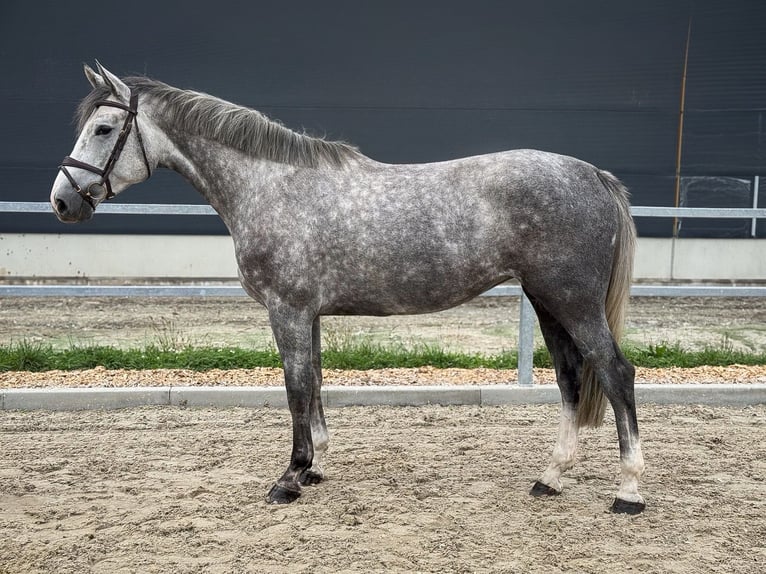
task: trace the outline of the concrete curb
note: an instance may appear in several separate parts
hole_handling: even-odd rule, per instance
[[[7,389],[0,392],[0,410],[76,410],[129,408],[142,406],[239,407],[274,407],[285,408],[287,404],[285,389],[280,387],[143,387],[141,388]],[[516,385],[486,385],[480,386],[462,385],[436,386],[327,386],[322,391],[325,406],[331,407],[384,405],[388,406],[455,405],[485,406],[511,404],[541,404],[558,403],[560,399],[558,388],[554,385],[538,385],[527,387]],[[766,404],[766,383],[740,384],[636,384],[636,402],[662,404],[701,404],[713,406],[741,406]]]

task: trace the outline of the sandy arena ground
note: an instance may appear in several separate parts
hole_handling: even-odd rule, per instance
[[[84,573],[405,572],[606,573],[763,573],[766,568],[766,408],[644,407],[639,411],[647,470],[641,489],[649,507],[637,518],[607,512],[616,488],[617,450],[613,422],[583,434],[578,465],[567,474],[564,494],[553,499],[535,500],[526,493],[547,462],[556,432],[556,406],[373,408],[331,409],[328,414],[332,438],[325,484],[307,488],[297,504],[274,507],[264,503],[265,492],[286,463],[289,446],[287,410],[145,408],[111,412],[3,413],[0,419],[0,573]]]

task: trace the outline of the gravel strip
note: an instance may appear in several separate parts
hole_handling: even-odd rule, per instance
[[[266,387],[283,385],[282,370],[274,368],[196,371],[179,369],[137,370],[112,370],[99,367],[90,370],[33,372],[17,371],[0,373],[0,388],[130,387],[189,386],[253,386]],[[432,367],[367,370],[324,370],[325,384],[362,386],[371,385],[468,385],[513,384],[517,382],[516,370],[474,369],[437,369]],[[637,368],[636,383],[664,383],[671,384],[694,383],[766,383],[766,366],[733,365],[724,367],[672,368],[665,369]],[[555,375],[553,369],[534,369],[534,379],[537,384],[555,384]]]

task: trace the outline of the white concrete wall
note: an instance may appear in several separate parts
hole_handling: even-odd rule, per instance
[[[199,279],[214,278],[237,278],[237,273],[232,240],[227,236],[124,235],[0,234],[0,277],[39,278],[177,278]]]
[[[232,240],[229,236],[108,235],[0,234],[0,278],[12,279],[77,278],[141,278],[166,279],[177,278],[194,280],[215,279],[237,279]],[[702,281],[709,280],[766,281],[766,239],[715,240],[711,239],[667,239],[641,238],[638,246],[635,269],[636,280],[660,281],[677,280]]]
[[[673,279],[696,280],[703,274],[705,279],[721,280],[732,279],[739,280],[766,279],[766,240],[719,240],[688,239],[675,241],[675,248],[673,274]]]
[[[745,282],[766,280],[766,239],[684,239],[640,238],[638,246],[634,271],[635,278],[639,280],[716,281],[727,280]]]

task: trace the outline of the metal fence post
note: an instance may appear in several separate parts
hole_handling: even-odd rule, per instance
[[[522,386],[533,386],[533,376],[534,329],[535,321],[535,315],[534,310],[530,302],[522,291],[520,299],[519,335],[518,350],[518,383]]]
[[[759,198],[759,184],[760,180],[759,175],[755,175],[753,182],[753,208],[756,209],[758,208]],[[751,237],[756,238],[757,236],[757,218],[753,217],[751,224]]]

